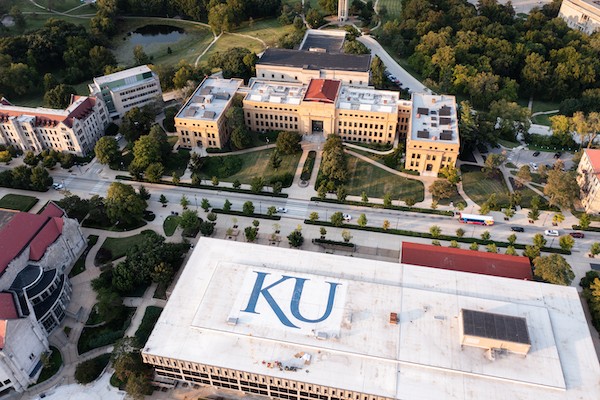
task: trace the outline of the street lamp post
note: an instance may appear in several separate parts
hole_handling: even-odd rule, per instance
[[[197,196],[198,195],[194,194],[196,209],[197,210],[198,210],[197,197]]]
[[[259,201],[259,213],[262,214],[262,203],[263,202]]]

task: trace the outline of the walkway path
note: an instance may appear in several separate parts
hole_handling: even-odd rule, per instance
[[[395,147],[389,150],[382,151],[376,150],[361,146],[350,143],[345,143],[344,141],[343,145],[350,148],[375,154],[380,155],[385,155],[393,153],[395,151]]]

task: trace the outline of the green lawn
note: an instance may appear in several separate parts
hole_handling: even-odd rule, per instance
[[[400,17],[401,9],[401,1],[399,0],[379,0],[378,4],[379,10],[380,11],[381,11],[381,7],[385,6],[386,10],[387,8],[387,13],[386,18],[389,19],[393,19],[398,18]]]
[[[179,149],[176,153],[172,153],[169,157],[164,164],[165,170],[163,175],[171,177],[174,171],[180,178],[184,173],[186,169],[189,162],[190,156],[190,151],[186,149]]]
[[[69,279],[85,271],[85,261],[90,249],[97,243],[99,237],[96,235],[89,235],[87,239],[88,243],[86,248],[74,265],[69,274]]]
[[[143,242],[146,236],[146,232],[153,232],[148,230],[139,234],[127,237],[121,238],[114,238],[108,237],[104,242],[101,247],[110,250],[112,255],[112,260],[120,258],[126,255],[127,251],[132,247]]]
[[[497,196],[498,204],[508,204],[508,189],[502,177],[498,175],[494,178],[490,178],[483,174],[480,167],[467,165],[461,166],[463,186],[465,193],[476,203],[480,206],[488,200],[489,196],[494,192]]]
[[[163,229],[165,233],[165,235],[169,237],[173,235],[177,228],[179,224],[180,217],[178,216],[173,216],[171,215],[166,218],[163,224]]]
[[[385,193],[390,191],[392,198],[404,200],[411,197],[418,202],[423,201],[424,197],[424,186],[420,181],[406,178],[392,174],[371,164],[352,156],[348,156],[349,181],[345,184],[349,194],[359,196],[364,190],[369,198],[382,198]]]
[[[139,345],[143,347],[147,341],[156,323],[162,312],[163,308],[155,306],[148,306],[145,311],[143,318],[138,329],[136,330],[135,335]]]
[[[547,111],[558,110],[560,107],[560,102],[556,102],[544,101],[536,100],[534,99],[532,106],[532,113]]]
[[[455,207],[459,202],[464,202],[462,203],[466,204],[466,202],[463,198],[458,192],[455,187],[454,192],[450,198],[442,199],[437,199],[439,205],[448,205],[452,202]]]
[[[38,198],[31,196],[22,195],[14,194],[8,194],[0,199],[0,208],[23,211],[25,212],[30,210],[38,201]]]
[[[152,63],[156,65],[170,65],[175,67],[182,59],[193,65],[197,57],[206,48],[213,38],[211,31],[206,27],[181,20],[172,20],[168,21],[149,18],[128,18],[119,23],[119,33],[112,39],[111,48],[117,60],[120,64],[129,65],[133,65],[133,48],[136,46],[130,42],[129,37],[127,33],[140,27],[152,24],[173,26],[184,28],[187,35],[175,43],[155,43],[144,45],[144,50],[148,56],[153,57]],[[173,52],[168,55],[168,48]]]
[[[102,347],[114,343],[123,337],[125,332],[131,323],[131,319],[136,309],[129,307],[125,307],[125,311],[119,317],[107,324],[96,327],[84,327],[77,344],[78,353],[82,354],[96,348]]]
[[[202,62],[207,62],[211,54],[218,52],[223,52],[235,47],[242,47],[247,49],[253,52],[258,53],[262,52],[264,48],[261,42],[257,40],[250,38],[233,35],[226,33],[224,33],[218,40],[210,49],[200,60]]]
[[[498,143],[503,146],[511,149],[519,146],[520,144],[521,143],[515,142],[514,142],[502,139],[498,139]]]
[[[241,160],[241,170],[233,175],[223,179],[229,182],[234,182],[237,178],[241,183],[249,184],[254,177],[261,176],[267,183],[272,177],[282,175],[288,173],[294,175],[302,153],[301,152],[291,155],[286,155],[282,156],[282,162],[279,168],[276,170],[271,167],[269,163],[270,156],[276,149],[268,149],[234,156]],[[203,179],[209,179],[215,175],[209,164],[206,169],[201,172]]]
[[[540,114],[542,115],[538,115],[531,118],[532,123],[535,124],[543,125],[547,126],[551,126],[550,116],[554,115],[558,115],[556,114],[549,114],[551,115],[545,114]]]
[[[275,19],[264,19],[264,20],[253,21],[252,27],[247,23],[243,23],[241,28],[234,32],[249,35],[263,40],[271,47],[275,47],[280,37],[281,37],[288,33],[292,32],[294,28],[292,24],[283,26]]]
[[[50,355],[48,359],[48,365],[44,366],[36,383],[37,384],[41,383],[47,380],[56,374],[60,368],[62,364],[62,356],[59,350],[55,346],[50,346]]]

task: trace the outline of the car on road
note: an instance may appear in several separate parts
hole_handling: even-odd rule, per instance
[[[115,137],[115,139],[117,142],[121,140],[123,137],[123,135],[121,134],[117,134]]]
[[[557,152],[554,154],[554,158],[557,159],[561,157],[562,153],[563,152]]]
[[[64,188],[64,185],[60,183],[53,183],[52,185],[53,189],[58,190],[60,190]]]
[[[533,153],[533,157],[536,157],[540,155],[540,152],[538,151],[536,151]]]
[[[343,215],[343,219],[346,221],[348,221],[352,220],[352,216],[350,214],[344,213]]]
[[[531,170],[536,171],[538,170],[538,167],[536,163],[534,162],[530,162],[529,165],[531,169]]]
[[[568,234],[574,238],[583,238],[585,237],[584,233],[578,232],[572,232]]]
[[[546,236],[550,236],[557,237],[559,236],[559,231],[557,230],[545,230],[544,233]]]
[[[515,232],[524,232],[524,228],[522,227],[515,226],[511,226],[511,228],[510,229]]]
[[[286,213],[289,211],[286,208],[282,207],[277,207],[276,211],[278,212],[276,213]]]

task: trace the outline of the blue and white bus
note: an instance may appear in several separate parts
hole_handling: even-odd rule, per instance
[[[469,224],[483,225],[490,226],[494,224],[494,220],[493,217],[489,216],[478,215],[472,214],[460,213],[459,222]]]

